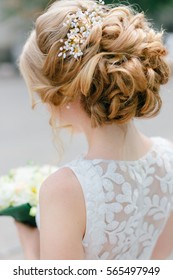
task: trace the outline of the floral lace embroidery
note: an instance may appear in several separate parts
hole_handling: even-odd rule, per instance
[[[161,138],[153,138],[153,149],[143,158],[133,162],[96,159],[97,160],[87,160],[80,158],[66,165],[74,172],[80,183],[84,193],[87,215],[87,223],[85,236],[83,240],[83,244],[85,251],[86,259],[150,259],[153,248],[160,234],[163,229],[171,210],[173,210],[173,150],[168,141]]]

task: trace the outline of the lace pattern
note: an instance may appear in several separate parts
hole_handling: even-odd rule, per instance
[[[150,259],[153,248],[169,216],[170,212],[173,208],[173,150],[168,141],[160,138],[153,138],[153,147],[145,157],[136,161],[120,161],[96,159],[97,160],[87,160],[80,158],[66,165],[73,170],[80,183],[84,193],[87,215],[86,233],[83,242],[87,259]]]
[[[79,181],[84,194],[87,219],[86,230],[83,242],[86,259],[150,259],[154,247],[159,236],[163,229],[171,211],[173,210],[173,149],[167,140],[160,138],[152,138],[153,142],[152,148],[147,155],[136,161],[121,161],[97,159],[93,160],[87,160],[81,157],[65,165],[72,170]]]

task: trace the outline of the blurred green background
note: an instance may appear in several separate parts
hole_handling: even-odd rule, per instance
[[[139,10],[143,10],[147,15],[147,16],[153,18],[156,23],[156,25],[164,25],[167,30],[173,31],[173,22],[172,18],[173,12],[173,0],[129,0],[127,1],[105,0],[105,3],[108,4],[116,3],[116,4],[120,3],[125,4],[138,4],[136,5]],[[48,5],[55,1],[51,0],[1,0],[0,3],[1,13],[1,17],[4,18],[8,18],[16,15],[24,18],[29,19],[33,18]]]
[[[32,28],[33,22],[37,17],[44,9],[44,8],[55,0],[0,0],[0,62],[14,62],[18,56],[21,50],[23,44],[27,36],[30,29]],[[169,33],[173,32],[173,0],[133,0],[123,1],[109,0],[105,0],[106,3],[113,4],[111,3],[120,4],[118,3],[127,4],[134,4],[138,11],[144,11],[147,17],[152,20],[156,28],[163,28]]]

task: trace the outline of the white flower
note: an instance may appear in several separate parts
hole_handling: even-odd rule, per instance
[[[0,211],[11,206],[17,206],[28,203],[33,207],[31,212],[34,216],[35,207],[37,207],[38,201],[39,189],[44,180],[52,173],[56,171],[58,167],[46,165],[40,167],[33,165],[22,167],[15,169],[11,170],[8,175],[0,177]]]
[[[68,20],[63,25],[67,27],[68,26],[69,26],[69,30],[67,34],[67,39],[62,40],[61,38],[60,42],[65,44],[59,48],[60,52],[57,57],[61,57],[66,58],[68,54],[72,55],[75,59],[78,59],[78,57],[83,56],[83,53],[80,45],[82,45],[89,35],[93,26],[98,25],[102,25],[102,24],[104,17],[104,12],[101,6],[99,5],[105,5],[104,1],[100,0],[98,2],[98,4],[94,2],[93,6],[85,11],[78,9],[76,13],[71,15],[68,15]],[[72,45],[75,44],[74,46],[74,50],[71,49],[71,45]],[[78,49],[78,52],[76,52],[76,49]]]

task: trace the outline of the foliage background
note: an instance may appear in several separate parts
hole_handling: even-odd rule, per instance
[[[117,3],[128,4],[137,4],[137,6],[139,10],[143,10],[147,15],[149,17],[153,18],[157,25],[159,24],[164,25],[168,30],[169,31],[173,31],[173,22],[172,18],[173,12],[173,0],[130,0],[126,1],[122,0],[123,1],[109,0],[105,0],[105,3],[110,4],[114,3],[119,4]],[[16,14],[23,17],[27,19],[32,18],[33,18],[49,4],[54,1],[46,0],[1,0],[2,4],[1,13],[3,18],[4,17],[8,17],[13,16]]]
[[[0,38],[1,36],[0,45],[0,62],[9,61],[15,61],[28,34],[29,30],[31,30],[34,21],[45,8],[55,0],[0,0]],[[121,4],[131,4],[135,6],[138,11],[144,11],[146,15],[153,23],[155,27],[160,29],[161,27],[168,32],[173,32],[173,22],[172,18],[173,12],[173,0],[122,0],[105,0],[106,4],[110,4],[115,3],[116,5]]]

